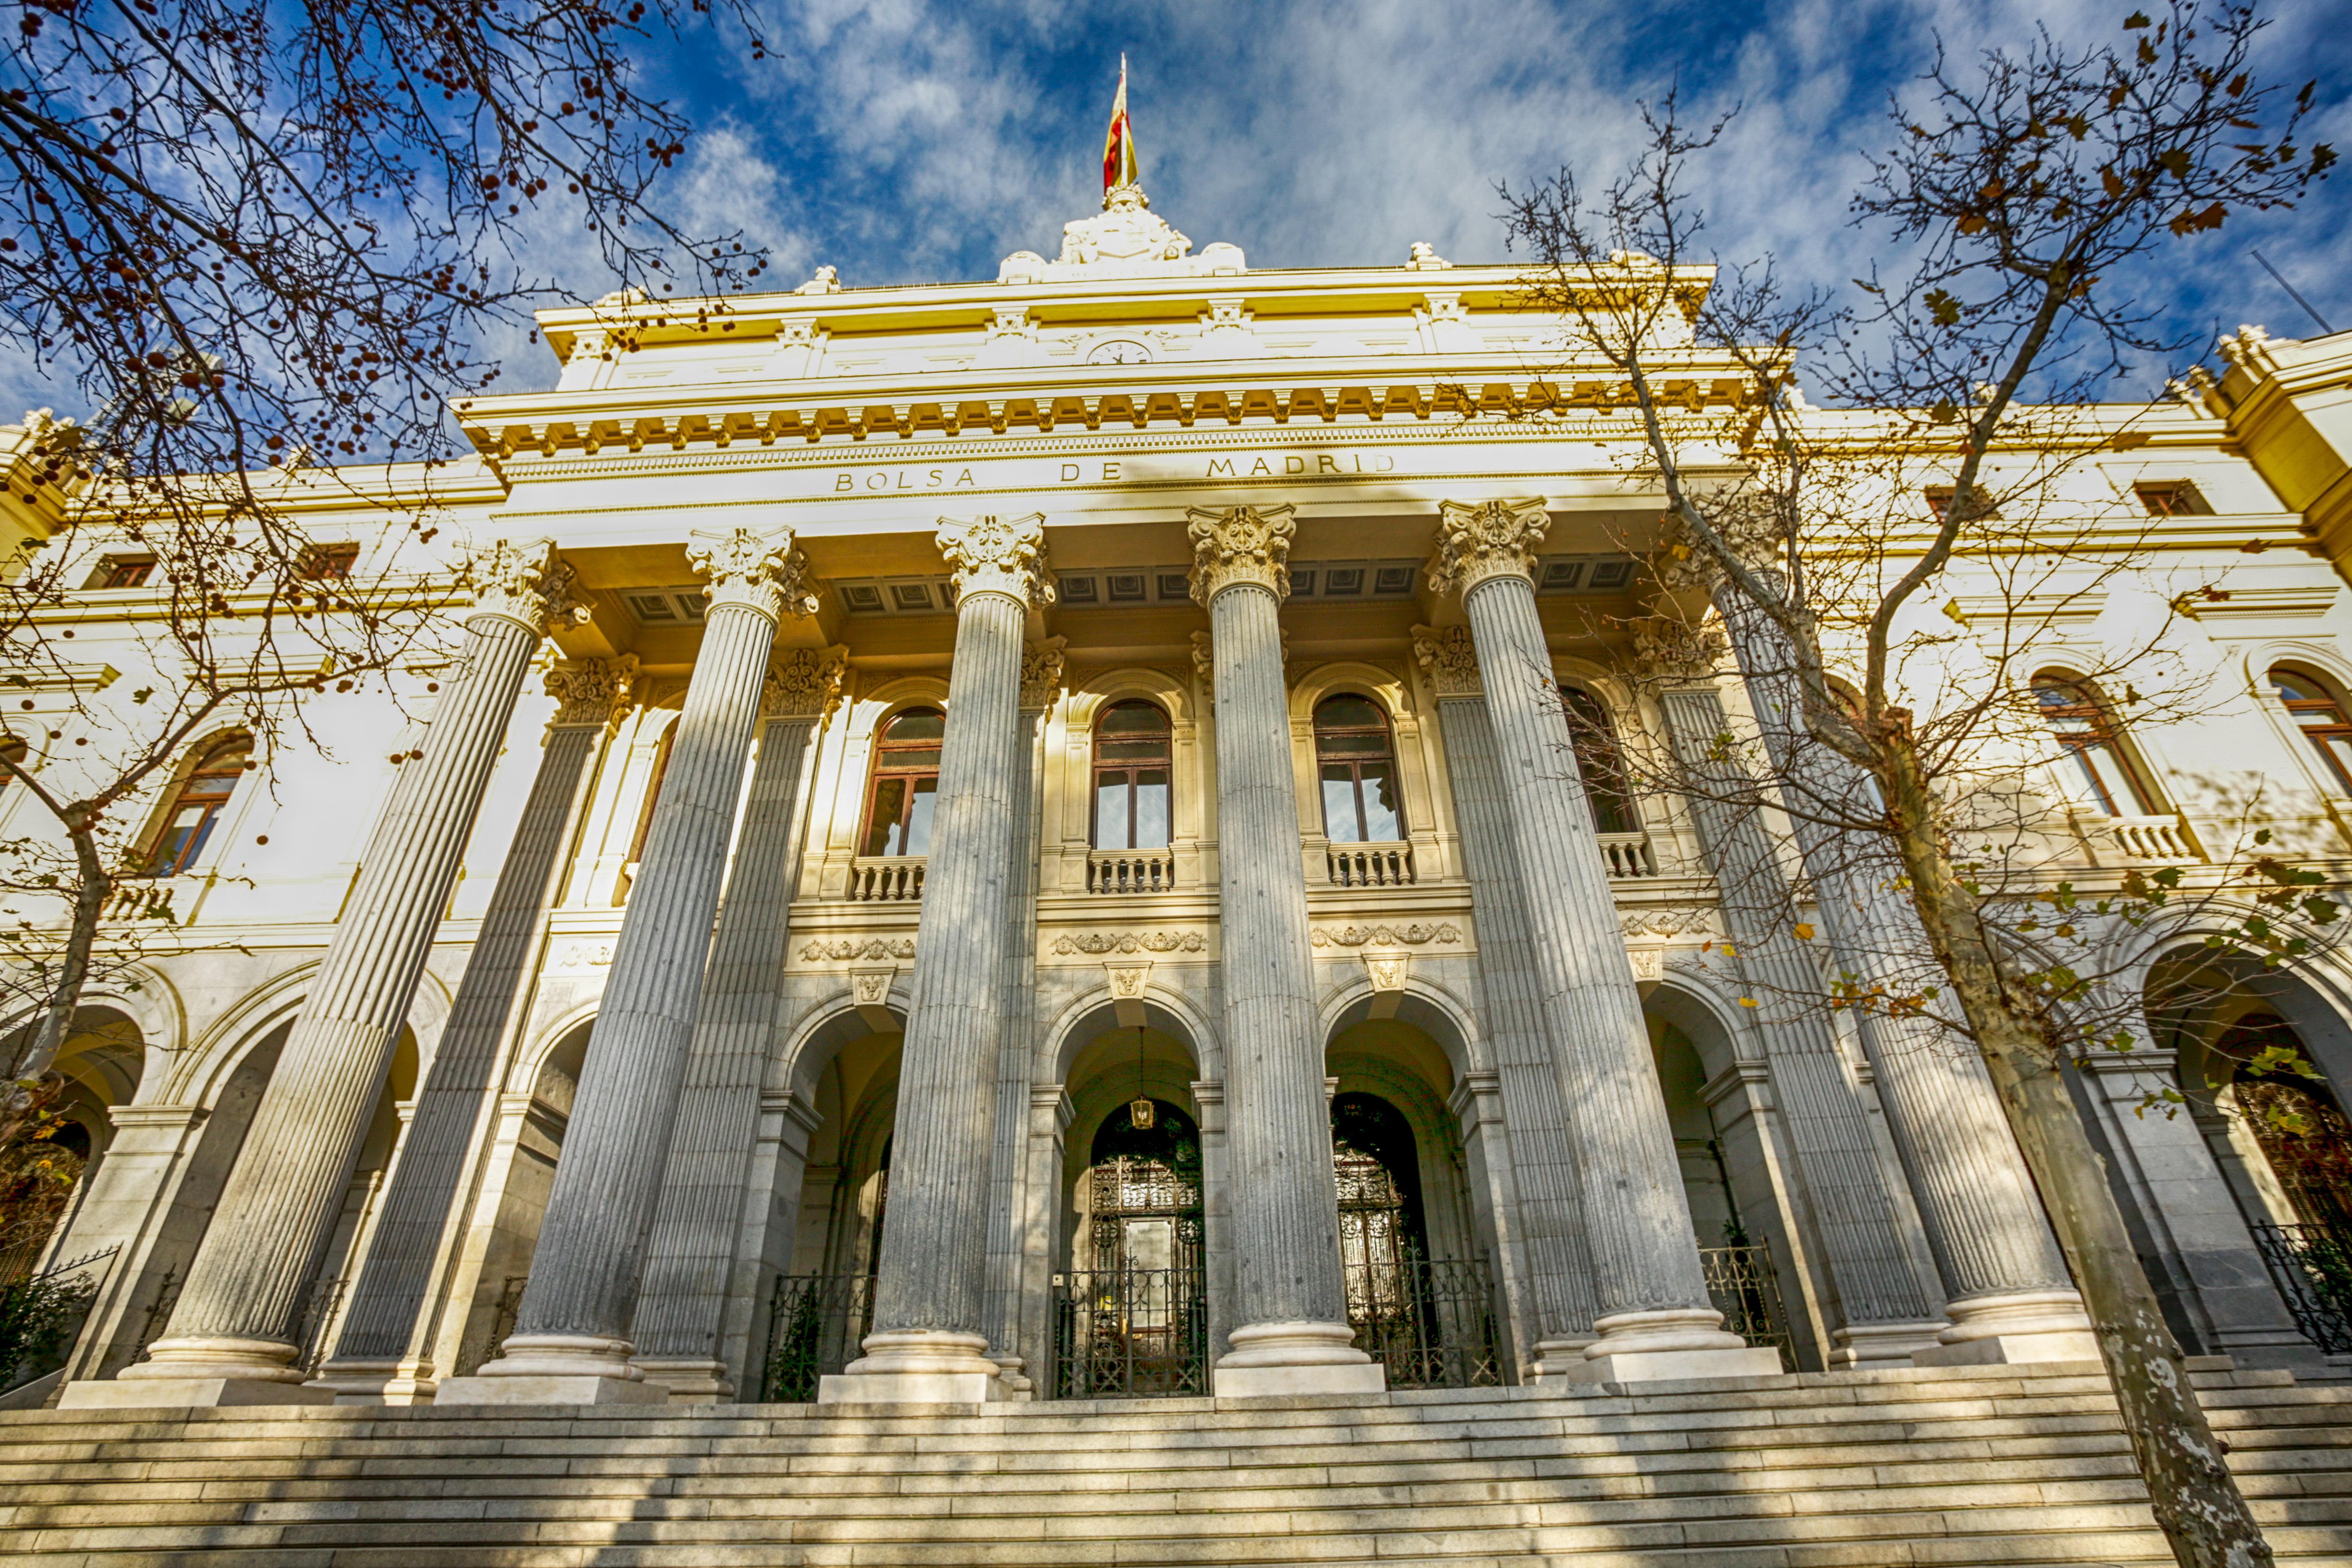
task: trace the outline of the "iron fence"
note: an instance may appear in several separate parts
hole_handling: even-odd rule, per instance
[[[1404,1260],[1349,1264],[1345,1270],[1350,1326],[1356,1331],[1356,1345],[1383,1364],[1391,1388],[1496,1386],[1503,1383],[1491,1276],[1485,1260]]]
[[[2333,1225],[2258,1223],[2252,1227],[2261,1252],[2300,1331],[2322,1351],[2331,1354],[2352,1352],[2352,1231]]]
[[[100,1285],[119,1254],[120,1247],[110,1247],[27,1277],[16,1278],[0,1288],[0,1393],[12,1390],[46,1375],[62,1365],[96,1300]]]
[[[1195,1395],[1208,1392],[1207,1313],[1204,1276],[1199,1269],[1082,1270],[1055,1277],[1055,1397],[1072,1398]]]
[[[772,1293],[767,1355],[762,1369],[760,1398],[768,1403],[812,1403],[815,1398],[820,1377],[843,1372],[871,1328],[874,1277],[866,1274],[780,1275]]]
[[[1714,1307],[1724,1314],[1724,1329],[1741,1335],[1751,1345],[1770,1345],[1780,1353],[1784,1372],[1796,1368],[1795,1350],[1777,1282],[1777,1275],[1768,1246],[1757,1244],[1700,1249],[1706,1281]]]

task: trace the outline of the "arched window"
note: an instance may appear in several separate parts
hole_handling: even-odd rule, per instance
[[[145,875],[168,876],[183,873],[199,857],[229,802],[250,757],[251,742],[248,737],[234,736],[219,741],[205,754],[182,782],[147,859]]]
[[[1390,727],[1380,706],[1361,695],[1343,695],[1328,698],[1314,710],[1315,734],[1327,837],[1334,842],[1387,842],[1402,841],[1405,836]]]
[[[919,856],[927,853],[937,788],[945,714],[937,707],[918,707],[901,711],[887,721],[878,737],[860,852],[868,856]]]
[[[1171,723],[1165,712],[1151,702],[1137,700],[1113,704],[1103,712],[1096,725],[1094,752],[1094,817],[1092,844],[1098,849],[1148,849],[1167,847],[1170,835],[1170,783]]]
[[[2278,697],[2326,763],[2336,789],[2352,795],[2352,710],[2335,686],[2305,670],[2283,665],[2271,668],[2268,677]]]
[[[2095,808],[2110,816],[2154,815],[2159,808],[2122,750],[2117,728],[2101,699],[2084,683],[2047,671],[2032,680],[2034,696],[2062,750],[2061,774],[2078,804]]]
[[[1574,756],[1599,833],[1631,833],[1640,831],[1627,783],[1622,753],[1607,709],[1597,696],[1579,686],[1562,685],[1560,691]]]

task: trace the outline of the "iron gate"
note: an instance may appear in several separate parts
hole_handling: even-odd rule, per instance
[[[2322,1351],[2332,1354],[2352,1351],[2352,1232],[2323,1224],[2283,1225],[2261,1221],[2252,1227],[2261,1252],[2300,1331]]]
[[[1205,1278],[1200,1270],[1175,1268],[1077,1271],[1055,1277],[1055,1397],[1072,1398],[1195,1395],[1209,1393]]]
[[[768,1403],[814,1403],[821,1376],[843,1373],[870,1330],[874,1305],[873,1276],[867,1274],[785,1275],[777,1278],[772,1300],[767,1355],[763,1368],[760,1398]]]
[[[1350,1264],[1345,1268],[1349,1317],[1357,1346],[1384,1366],[1390,1388],[1497,1386],[1503,1383],[1490,1272],[1484,1260],[1426,1260],[1407,1258]]]
[[[1771,1345],[1780,1354],[1784,1372],[1796,1369],[1794,1343],[1786,1321],[1769,1247],[1758,1244],[1700,1249],[1706,1283],[1714,1307],[1724,1314],[1723,1329],[1741,1335],[1750,1346]]]

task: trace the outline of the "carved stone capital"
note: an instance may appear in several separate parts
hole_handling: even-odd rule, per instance
[[[1635,673],[1646,680],[1688,685],[1710,681],[1727,652],[1727,642],[1718,627],[1706,624],[1696,625],[1674,616],[1648,616],[1634,622],[1632,664]]]
[[[1432,588],[1439,592],[1465,592],[1495,576],[1517,575],[1532,579],[1536,550],[1551,526],[1549,513],[1542,500],[1527,499],[1471,504],[1441,502],[1437,562],[1432,573]]]
[[[1023,710],[1038,710],[1051,706],[1063,685],[1066,639],[1057,636],[1039,643],[1024,644],[1019,705]]]
[[[640,661],[632,653],[610,660],[565,661],[555,664],[545,674],[545,690],[559,702],[558,710],[551,723],[556,727],[604,727],[615,722],[627,706]]]
[[[1049,580],[1042,513],[1007,520],[992,515],[965,520],[940,518],[936,545],[953,570],[953,582],[960,600],[980,593],[994,593],[1013,599],[1026,609],[1040,608],[1055,602],[1055,591]]]
[[[761,691],[761,716],[764,718],[804,716],[821,720],[830,715],[838,700],[846,670],[846,648],[836,646],[822,650],[802,649],[779,650],[772,660]]]
[[[591,617],[589,607],[577,596],[574,572],[569,565],[554,559],[552,540],[499,541],[467,563],[464,580],[473,587],[476,601],[465,618],[469,622],[493,616],[521,623],[538,637],[556,627],[583,624]]]
[[[814,614],[819,601],[810,588],[805,559],[796,548],[793,532],[788,527],[763,530],[697,531],[688,548],[688,560],[698,574],[707,579],[706,593],[713,608],[730,604],[747,608],[778,622],[787,613],[803,616]]]
[[[1192,597],[1205,607],[1225,588],[1250,582],[1271,590],[1278,601],[1286,599],[1289,588],[1287,557],[1295,529],[1290,505],[1261,508],[1243,506],[1216,510],[1191,508],[1187,533],[1195,557],[1190,578]]]
[[[1412,627],[1413,648],[1416,660],[1427,674],[1438,698],[1484,697],[1483,683],[1469,627],[1459,625],[1443,628]]]
[[[1195,679],[1200,685],[1206,687],[1212,684],[1213,676],[1213,655],[1212,633],[1205,631],[1195,631],[1191,635],[1192,660]]]

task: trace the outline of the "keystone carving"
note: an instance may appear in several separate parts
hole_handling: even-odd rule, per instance
[[[1004,520],[992,515],[963,520],[941,517],[935,543],[953,570],[953,582],[959,600],[978,593],[996,593],[1013,599],[1026,609],[1045,607],[1055,601],[1055,591],[1048,577],[1042,513]]]
[[[1494,577],[1514,574],[1532,578],[1536,550],[1551,526],[1548,509],[1539,498],[1473,504],[1441,502],[1437,563],[1430,577],[1435,592],[1465,592]]]
[[[1483,684],[1469,628],[1460,625],[1444,628],[1413,627],[1412,633],[1415,658],[1429,678],[1438,698],[1483,697]]]
[[[796,547],[791,528],[762,530],[739,528],[724,532],[695,532],[688,554],[695,571],[708,580],[706,592],[712,606],[739,605],[779,622],[785,613],[803,616],[815,614],[819,601],[810,588],[805,559]]]
[[[546,690],[560,705],[552,722],[558,727],[602,727],[614,722],[626,707],[635,680],[638,660],[633,653],[611,660],[564,661],[555,664],[544,675]]]
[[[1079,954],[1200,952],[1206,948],[1206,937],[1200,932],[1162,932],[1148,933],[1097,933],[1057,937],[1050,950],[1062,956]]]
[[[556,627],[583,624],[590,619],[591,610],[575,593],[575,573],[568,564],[553,559],[553,541],[544,539],[518,542],[500,539],[469,563],[466,574],[475,590],[475,603],[467,620],[493,615],[521,623],[541,636]]]
[[[1292,507],[1284,505],[1264,508],[1242,506],[1218,510],[1191,508],[1187,531],[1195,559],[1190,576],[1192,597],[1205,608],[1218,593],[1230,586],[1250,582],[1271,590],[1279,602],[1289,591],[1287,557],[1295,529]]]
[[[828,717],[838,701],[846,669],[846,648],[836,646],[823,650],[797,649],[782,651],[772,659],[763,685],[761,706],[761,717]]]

